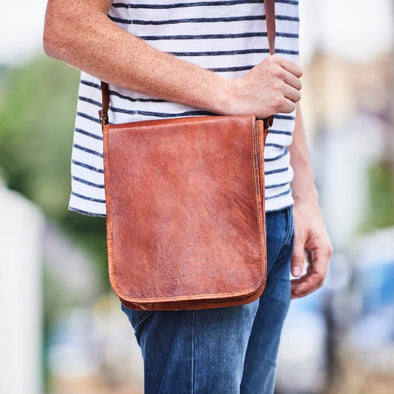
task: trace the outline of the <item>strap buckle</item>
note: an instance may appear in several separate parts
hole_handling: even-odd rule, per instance
[[[98,111],[99,115],[99,118],[100,122],[102,125],[103,127],[106,124],[108,124],[108,115],[106,111],[100,110]]]
[[[268,116],[270,117],[264,119],[264,129],[267,130],[272,126],[274,117],[272,114],[271,116]]]

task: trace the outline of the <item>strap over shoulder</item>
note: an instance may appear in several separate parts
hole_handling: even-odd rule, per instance
[[[275,0],[264,0],[265,12],[266,18],[267,34],[269,46],[269,50],[271,55],[275,54],[275,43],[276,31],[275,8]]]

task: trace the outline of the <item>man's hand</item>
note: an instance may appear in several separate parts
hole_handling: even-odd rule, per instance
[[[323,221],[317,201],[314,203],[299,200],[294,203],[293,211],[295,231],[294,246],[291,263],[292,274],[298,278],[292,280],[292,298],[300,298],[312,292],[321,287],[326,275],[330,259],[333,253],[332,247]],[[303,276],[300,276],[303,269],[306,254],[308,265],[306,272]]]
[[[302,84],[300,78],[302,75],[302,69],[298,64],[277,55],[273,55],[266,58],[244,75],[228,81],[231,90],[230,110],[232,115],[254,114],[258,117],[265,118],[278,113],[289,113],[294,111],[297,102],[300,101]]]

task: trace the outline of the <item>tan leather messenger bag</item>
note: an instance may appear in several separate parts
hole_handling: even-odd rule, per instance
[[[124,305],[134,310],[190,310],[233,306],[251,302],[261,295],[265,287],[267,274],[265,220],[264,165],[264,151],[266,135],[273,119],[258,119],[253,115],[237,116],[198,116],[113,124],[108,122],[109,94],[108,83],[102,82],[102,108],[99,112],[103,133],[108,263],[111,286]],[[264,0],[270,53],[274,54],[275,32],[275,0]]]

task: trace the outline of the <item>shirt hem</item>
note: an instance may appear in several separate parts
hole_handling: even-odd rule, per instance
[[[266,210],[265,213],[274,213],[280,211],[285,210],[291,207],[293,207],[294,203],[291,203],[291,204],[276,208],[270,210]]]
[[[96,213],[87,211],[77,208],[70,206],[68,207],[68,211],[75,212],[84,215],[94,217],[100,217],[105,218],[106,216],[106,214]]]

